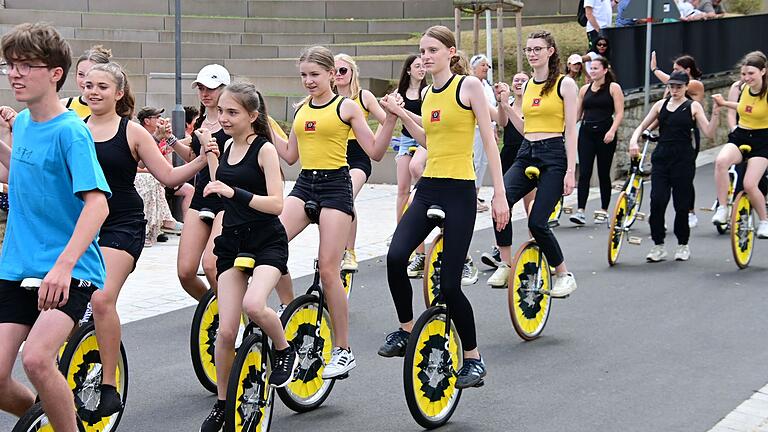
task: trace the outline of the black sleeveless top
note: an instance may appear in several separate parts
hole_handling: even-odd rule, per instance
[[[596,92],[591,91],[593,86],[589,85],[584,96],[582,104],[583,118],[583,122],[600,122],[612,119],[614,112],[614,102],[610,92],[610,85],[604,85],[601,89]]]
[[[408,99],[406,95],[403,93],[404,108],[408,111],[420,116],[421,114],[421,110],[422,102],[420,98],[415,100]],[[412,138],[411,134],[404,125],[402,128],[402,135]]]
[[[210,173],[209,168],[206,166],[197,173],[195,180],[195,188],[202,190],[210,181]],[[225,133],[223,129],[221,129],[211,135],[216,139],[219,149],[220,155],[224,153],[224,145],[231,137]],[[192,134],[191,148],[195,154],[200,155],[201,153],[201,146],[196,134]]]
[[[695,121],[693,120],[691,107],[693,102],[690,99],[686,100],[672,112],[666,109],[671,98],[667,98],[661,107],[658,118],[659,122],[659,145],[666,144],[672,144],[677,145],[682,144],[692,148],[692,130],[695,125]]]
[[[233,144],[226,148],[220,159],[220,163],[217,172],[217,179],[231,187],[238,187],[257,195],[268,196],[265,175],[258,162],[259,151],[268,140],[262,136],[256,136],[251,143],[242,160],[235,164],[229,164],[228,159]],[[261,212],[234,200],[223,198],[224,211],[223,226],[228,228],[248,224],[259,223],[278,220],[276,215]]]
[[[127,125],[129,120],[126,116],[120,119],[119,129],[113,138],[103,142],[95,142],[97,158],[102,169],[112,194],[108,202],[109,213],[102,227],[109,227],[111,223],[123,222],[126,218],[140,220],[144,219],[143,209],[145,204],[135,188],[134,181],[137,173],[138,163],[131,152],[127,137]]]

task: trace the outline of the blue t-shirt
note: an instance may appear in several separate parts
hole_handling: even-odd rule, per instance
[[[31,119],[29,111],[25,109],[17,115],[13,130],[13,142],[9,175],[9,211],[6,232],[0,257],[0,279],[14,281],[29,277],[42,278],[50,271],[72,236],[78,219],[84,206],[80,193],[95,190],[104,191],[109,198],[111,193],[96,157],[94,141],[85,123],[73,111],[67,111],[46,122],[36,122]],[[73,269],[71,277],[90,281],[98,287],[103,288],[106,274],[104,260],[95,237]]]

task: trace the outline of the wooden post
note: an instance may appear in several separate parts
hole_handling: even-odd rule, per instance
[[[479,35],[479,17],[476,10],[473,10],[473,51],[472,55],[478,54],[479,47],[478,43]]]
[[[456,49],[459,50],[461,45],[461,12],[460,8],[456,7],[455,6],[454,11],[455,28],[454,30],[456,41]]]
[[[504,51],[503,30],[504,26],[503,21],[503,4],[500,4],[497,8],[497,33],[498,53],[497,55],[498,73],[496,78],[497,82],[504,82],[505,69],[504,65],[505,59]]]
[[[516,13],[516,20],[517,42],[518,47],[517,52],[517,72],[523,72],[523,47],[522,24],[522,10],[518,10]]]

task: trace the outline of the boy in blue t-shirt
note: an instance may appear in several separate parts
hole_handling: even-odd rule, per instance
[[[26,386],[11,378],[11,370],[21,344],[25,340],[23,359],[24,369],[38,393],[52,428],[58,432],[77,432],[73,395],[63,375],[57,370],[56,357],[60,347],[84,313],[93,291],[104,285],[105,265],[96,241],[99,229],[108,214],[107,200],[110,191],[96,157],[93,139],[85,124],[72,112],[62,106],[57,93],[63,85],[71,64],[71,49],[52,25],[39,24],[21,24],[0,39],[3,67],[17,101],[25,103],[28,108],[17,114],[9,107],[0,107],[0,182],[9,183],[9,211],[7,229],[0,258],[0,396],[0,409],[20,416],[34,404],[35,396]],[[37,291],[20,287],[23,278],[38,278],[44,280]]]

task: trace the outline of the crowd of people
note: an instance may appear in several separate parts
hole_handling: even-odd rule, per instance
[[[593,163],[596,159],[601,202],[594,223],[604,223],[610,204],[612,163],[624,110],[623,92],[611,70],[609,41],[601,35],[603,9],[611,0],[586,0],[590,52],[569,56],[564,66],[556,40],[547,30],[530,33],[523,48],[531,73],[517,72],[509,83],[488,81],[489,59],[481,54],[468,58],[456,48],[454,32],[443,26],[429,27],[419,41],[420,54],[407,57],[396,90],[378,99],[359,83],[360,70],[352,57],[318,46],[307,48],[298,60],[298,72],[307,95],[296,107],[288,135],[269,116],[263,95],[252,83],[233,81],[227,69],[215,63],[201,68],[194,82],[201,108],[188,110],[186,136],[175,137],[161,109],[147,106],[137,112],[128,76],[101,46],[89,50],[74,64],[81,96],[60,100],[58,94],[72,65],[69,44],[48,24],[21,24],[1,38],[2,68],[23,111],[0,106],[0,179],[9,193],[7,229],[0,262],[0,409],[20,416],[36,401],[33,392],[10,375],[21,344],[26,340],[22,361],[55,431],[76,431],[71,392],[54,364],[58,350],[91,302],[104,372],[98,412],[105,416],[122,409],[114,375],[122,335],[115,302],[145,247],[151,246],[161,231],[181,234],[176,260],[179,280],[186,293],[199,300],[208,289],[217,289],[219,327],[215,353],[218,388],[216,404],[199,429],[204,432],[220,430],[241,310],[264,331],[274,345],[270,385],[287,386],[297,365],[296,349],[287,342],[276,311],[266,304],[273,289],[284,306],[294,297],[287,260],[289,243],[312,222],[304,207],[310,200],[319,206],[319,273],[329,309],[336,344],[321,376],[327,380],[347,374],[357,366],[350,342],[347,298],[339,276],[341,270],[356,270],[355,239],[357,223],[354,200],[371,174],[371,160],[380,160],[391,145],[397,152],[397,225],[386,256],[387,280],[396,313],[396,329],[387,335],[378,352],[383,357],[403,356],[414,323],[411,280],[424,273],[423,242],[436,224],[426,213],[435,204],[445,210],[441,289],[463,348],[463,363],[455,384],[458,389],[475,387],[488,373],[478,343],[472,306],[461,286],[477,282],[477,271],[468,252],[478,211],[491,210],[496,246],[482,260],[496,268],[488,284],[503,289],[509,278],[513,237],[509,208],[522,199],[527,211],[527,227],[553,268],[552,298],[566,298],[577,289],[576,279],[547,220],[559,199],[577,190],[578,206],[570,221],[580,226],[586,223],[585,213]],[[765,198],[756,185],[768,167],[768,105],[765,55],[758,51],[747,54],[739,65],[740,78],[728,98],[715,97],[709,120],[703,108],[704,90],[695,61],[687,55],[677,58],[669,75],[652,60],[652,70],[668,89],[629,138],[629,152],[636,155],[643,130],[659,128],[659,142],[653,153],[650,223],[654,245],[646,257],[650,263],[666,258],[664,213],[671,196],[675,210],[676,260],[688,261],[694,197],[693,178],[700,134],[711,138],[718,126],[721,106],[735,112],[730,138],[717,159],[715,175],[720,205],[712,221],[724,219],[727,167],[748,157],[744,186],[760,217],[757,237],[768,238]],[[285,196],[280,160],[302,166],[292,190]],[[183,225],[170,216],[165,190],[180,197],[184,211]],[[248,252],[256,263],[250,274],[233,268],[236,256]],[[487,171],[494,189],[490,203],[477,196]],[[37,293],[20,288],[21,279],[33,277],[44,280]],[[737,148],[743,143],[753,147],[746,157]],[[170,162],[172,152],[185,162],[176,167]],[[501,149],[497,144],[497,127],[504,130]],[[539,169],[535,179],[526,172],[531,165]],[[205,281],[196,274],[202,261]],[[695,0],[702,9],[711,1]],[[368,120],[379,123],[374,133]]]

